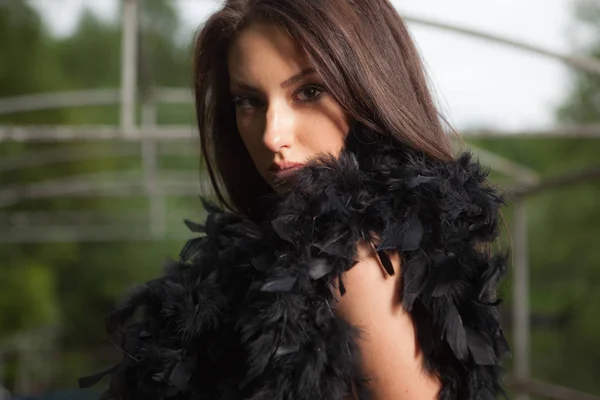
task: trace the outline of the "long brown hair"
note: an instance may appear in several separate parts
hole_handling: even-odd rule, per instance
[[[255,21],[275,23],[292,36],[307,54],[329,90],[352,120],[410,146],[438,160],[447,160],[451,158],[450,144],[427,85],[423,65],[405,24],[388,0],[226,0],[224,6],[206,21],[196,38],[194,53],[195,103],[201,143],[202,156],[218,199],[229,209],[244,214],[261,213],[261,199],[271,191],[254,166],[237,131],[234,105],[231,100],[227,62],[228,49],[239,32]]]

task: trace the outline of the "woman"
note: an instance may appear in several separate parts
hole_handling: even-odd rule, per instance
[[[108,318],[108,327],[125,358],[109,371],[81,381],[87,387],[108,372],[113,376],[106,399],[493,399],[502,393],[499,362],[507,348],[497,316],[496,285],[505,272],[504,258],[492,257],[485,249],[496,238],[500,197],[486,182],[486,174],[467,154],[454,159],[424,78],[423,67],[405,26],[388,0],[230,0],[202,26],[195,48],[195,96],[202,151],[216,193],[227,212],[205,202],[209,215],[204,226],[188,222],[191,229],[206,235],[189,241],[163,277],[144,285]]]

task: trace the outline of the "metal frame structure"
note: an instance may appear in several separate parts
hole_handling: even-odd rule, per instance
[[[134,231],[137,239],[150,240],[162,240],[167,237],[180,239],[169,234],[165,203],[166,195],[195,196],[200,192],[190,182],[197,182],[197,176],[178,171],[161,171],[158,162],[159,155],[173,142],[194,143],[194,129],[188,126],[156,126],[156,105],[167,103],[191,103],[191,90],[178,88],[155,88],[149,91],[150,95],[143,99],[141,125],[136,124],[138,41],[138,11],[141,0],[123,0],[122,63],[121,68],[122,83],[120,89],[108,89],[31,95],[0,99],[0,115],[45,109],[120,104],[120,126],[0,126],[0,142],[13,141],[38,142],[66,142],[75,140],[118,141],[130,143],[109,156],[113,157],[139,155],[142,160],[142,170],[134,175],[106,176],[79,176],[53,181],[0,189],[0,209],[27,198],[58,195],[83,196],[120,196],[143,195],[150,199],[149,212],[128,213],[117,218],[125,225],[116,227],[105,222],[99,214],[93,212],[19,213],[0,213],[0,224],[13,227],[0,236],[0,242],[127,240]],[[517,393],[517,400],[527,400],[531,393],[558,400],[598,400],[599,398],[554,385],[533,380],[530,375],[530,344],[529,271],[527,249],[527,223],[525,201],[529,196],[558,187],[600,179],[600,166],[548,180],[541,180],[535,171],[507,159],[480,149],[473,149],[482,161],[515,180],[516,186],[510,192],[515,208],[513,235],[515,245],[513,309],[514,329],[514,376],[506,380]],[[406,21],[508,46],[563,62],[570,67],[600,76],[600,60],[557,53],[537,46],[458,26],[404,15]],[[461,137],[515,137],[600,138],[600,125],[561,126],[550,129],[513,132],[489,130],[461,131]],[[82,155],[57,149],[0,159],[0,171],[4,171],[57,162],[77,161]],[[35,233],[27,229],[28,221],[36,221]],[[182,154],[194,155],[187,146],[180,147]],[[136,143],[141,144],[137,150],[130,146]]]

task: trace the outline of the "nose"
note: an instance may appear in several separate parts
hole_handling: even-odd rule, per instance
[[[283,148],[289,148],[294,144],[296,125],[297,125],[294,113],[287,104],[283,104],[279,102],[274,102],[269,105],[266,115],[265,127],[263,137],[263,143],[268,149],[274,153],[278,152]]]

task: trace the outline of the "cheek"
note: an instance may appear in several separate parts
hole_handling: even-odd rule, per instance
[[[308,118],[306,122],[310,121],[310,125],[307,128],[307,132],[311,132],[309,136],[311,143],[311,148],[318,152],[325,152],[332,153],[337,155],[343,146],[347,134],[349,130],[349,125],[347,117],[340,107],[335,101],[328,99],[323,103],[318,112],[313,118]]]
[[[237,116],[236,121],[239,135],[251,158],[255,165],[260,169],[260,167],[265,161],[264,147],[262,143],[262,137],[263,129],[257,122],[250,119]]]

